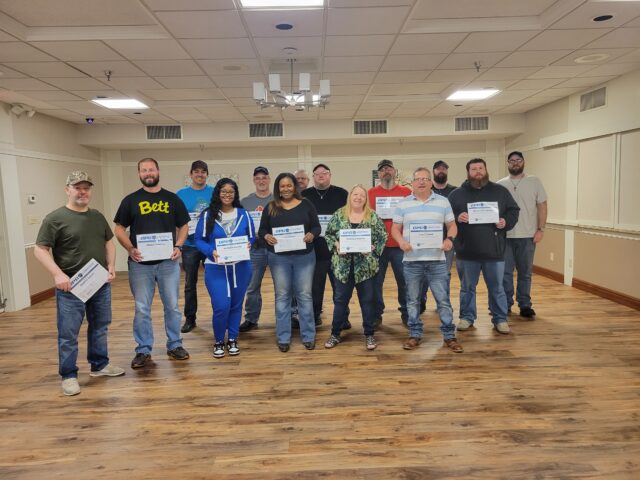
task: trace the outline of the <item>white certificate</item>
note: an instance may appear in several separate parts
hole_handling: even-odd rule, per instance
[[[259,230],[261,220],[262,212],[263,211],[251,211],[253,212],[249,212],[249,214],[252,220],[253,220],[254,228],[256,232]]]
[[[392,219],[395,209],[398,204],[405,197],[395,197],[391,196],[389,197],[377,197],[376,200],[375,210],[379,217],[383,219]]]
[[[250,260],[250,253],[248,247],[248,236],[242,236],[216,239],[216,249],[218,256],[218,263],[229,263],[247,260]]]
[[[191,212],[193,213],[189,213],[190,219],[188,223],[188,235],[193,235],[195,232],[197,224],[200,214],[200,212]]]
[[[339,233],[340,249],[340,253],[371,253],[371,228],[364,228],[362,229],[341,229]]]
[[[441,249],[443,241],[443,228],[441,224],[434,224],[419,223],[410,225],[410,243],[413,249],[417,249],[434,248]]]
[[[83,302],[87,302],[107,281],[109,277],[109,272],[93,258],[87,264],[70,279],[71,288],[70,292]]]
[[[469,220],[468,224],[498,223],[499,219],[499,211],[498,202],[476,202],[467,204]]]
[[[272,229],[272,235],[279,241],[274,246],[274,252],[278,253],[283,252],[306,249],[306,244],[303,239],[305,234],[303,225],[294,225],[296,226],[280,227],[276,227]]]
[[[174,248],[172,232],[162,232],[164,233],[144,234],[136,235],[137,247],[141,254],[143,262],[170,259]]]
[[[326,232],[327,227],[330,219],[333,215],[318,215],[319,220],[321,228],[321,231],[320,236],[324,237]]]

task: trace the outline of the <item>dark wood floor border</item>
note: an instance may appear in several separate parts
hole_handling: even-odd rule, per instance
[[[48,299],[53,297],[55,294],[55,287],[51,288],[43,291],[36,294],[30,296],[31,305],[34,305]]]
[[[586,281],[575,278],[573,278],[572,287],[594,294],[601,297],[615,302],[635,309],[640,311],[640,299],[618,292],[596,285]]]
[[[564,284],[564,274],[556,272],[552,270],[537,266],[533,265],[533,272],[535,273],[557,281]]]

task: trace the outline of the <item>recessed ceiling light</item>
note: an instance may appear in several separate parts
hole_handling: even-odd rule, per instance
[[[313,7],[320,7],[324,6],[324,0],[239,0],[243,8],[290,8]]]
[[[483,100],[495,95],[500,92],[500,90],[494,89],[483,89],[481,90],[459,90],[450,95],[446,100]]]
[[[129,99],[125,98],[121,99],[103,98],[98,98],[91,100],[91,102],[110,109],[145,109],[149,108],[147,105],[135,99]]]
[[[288,55],[292,55],[296,53],[297,52],[297,48],[293,47],[285,47],[282,49],[283,53],[284,53]]]
[[[613,15],[610,15],[606,14],[608,15],[604,15],[598,16],[593,18],[592,21],[596,22],[600,22],[607,21],[613,18]]]
[[[293,29],[293,25],[288,23],[282,23],[276,25],[276,29],[283,31],[285,31]]]
[[[599,54],[591,54],[582,56],[574,59],[574,63],[580,64],[584,64],[595,63],[608,59],[611,55],[604,53]]]

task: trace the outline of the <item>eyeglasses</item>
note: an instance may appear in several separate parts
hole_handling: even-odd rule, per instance
[[[521,158],[512,158],[507,160],[507,163],[512,164],[521,163],[525,160]]]
[[[235,195],[235,191],[231,190],[221,190],[220,192],[220,196],[233,196]]]
[[[416,178],[413,178],[413,181],[419,183],[426,183],[431,181],[431,179],[426,177],[420,177]]]
[[[326,175],[330,174],[330,172],[325,170],[323,171],[317,170],[319,171],[317,171],[313,173],[315,177],[316,176]]]

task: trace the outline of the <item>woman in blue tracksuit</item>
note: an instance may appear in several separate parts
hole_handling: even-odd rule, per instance
[[[216,184],[209,207],[202,212],[194,234],[196,246],[206,257],[205,264],[205,284],[211,298],[213,311],[213,328],[215,340],[213,355],[217,359],[225,356],[225,335],[227,335],[226,349],[229,355],[238,355],[240,351],[238,345],[239,328],[245,294],[251,277],[251,265],[248,255],[246,260],[225,263],[218,253],[216,240],[247,236],[247,253],[256,238],[253,221],[248,213],[240,204],[238,186],[234,181],[228,178],[222,178]]]

